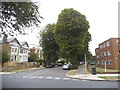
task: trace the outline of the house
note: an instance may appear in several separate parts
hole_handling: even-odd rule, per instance
[[[120,69],[120,38],[111,38],[99,44],[99,47],[95,49],[96,56],[97,64],[99,67],[105,67],[105,60],[106,62],[106,66],[107,68],[116,69]]]
[[[1,42],[2,47],[2,51],[8,52],[8,53],[10,56],[10,61],[19,62],[27,62],[28,61],[29,53],[28,55],[29,52],[29,48],[28,50],[29,46],[27,42],[20,42],[15,38],[9,38],[9,40],[7,35],[4,35],[2,43]]]

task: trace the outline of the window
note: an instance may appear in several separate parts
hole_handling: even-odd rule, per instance
[[[14,52],[14,48],[12,48],[12,52]]]
[[[104,56],[106,56],[106,52],[104,52]]]
[[[104,65],[104,60],[102,60],[102,65]]]
[[[99,58],[99,56],[96,57]]]
[[[107,51],[107,54],[108,56],[112,54],[111,51]]]
[[[100,49],[102,49],[102,45],[100,45]]]
[[[118,50],[118,54],[120,54],[120,50]]]
[[[17,48],[15,48],[15,52],[17,52]]]
[[[101,58],[103,56],[103,52],[101,52],[100,54]]]
[[[106,46],[110,46],[110,42],[108,40],[106,43]]]
[[[103,45],[103,48],[107,47],[106,46],[105,42]]]
[[[112,65],[112,60],[109,60],[109,65]]]
[[[97,61],[97,64],[99,64],[99,61]]]

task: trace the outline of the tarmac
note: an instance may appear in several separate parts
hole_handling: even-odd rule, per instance
[[[98,74],[94,75],[90,73],[85,73],[84,69],[83,68],[85,67],[81,66],[83,67],[79,67],[76,73],[74,74],[76,75],[70,75],[66,74],[67,77],[76,78],[77,79],[84,80],[97,81],[120,81],[120,80],[116,79],[117,80],[108,80],[100,78],[100,77],[107,76],[105,77],[114,76],[120,76],[120,74]],[[14,72],[0,72],[0,75],[4,74],[8,74],[17,73],[24,71],[33,70],[39,69],[43,69],[46,67],[39,67],[41,68],[36,68],[26,69],[28,70],[24,69],[26,70],[21,70]]]

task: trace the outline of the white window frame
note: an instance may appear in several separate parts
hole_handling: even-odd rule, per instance
[[[110,46],[110,42],[108,40],[106,43],[106,46]]]
[[[109,60],[109,65],[112,65],[112,60]]]
[[[104,54],[105,57],[107,55],[105,51]]]
[[[103,61],[105,60],[102,60],[102,64],[103,66],[105,62]]]
[[[111,51],[107,51],[107,55],[110,56],[112,54]]]
[[[100,45],[100,49],[104,48],[102,47],[104,46]]]

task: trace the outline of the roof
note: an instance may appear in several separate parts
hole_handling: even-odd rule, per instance
[[[27,42],[23,41],[21,42],[20,43],[21,46],[25,44]]]
[[[14,40],[16,38],[11,38],[7,39],[7,42],[10,42]]]
[[[20,42],[20,45],[23,46],[25,44],[29,47],[28,43],[25,41]]]

